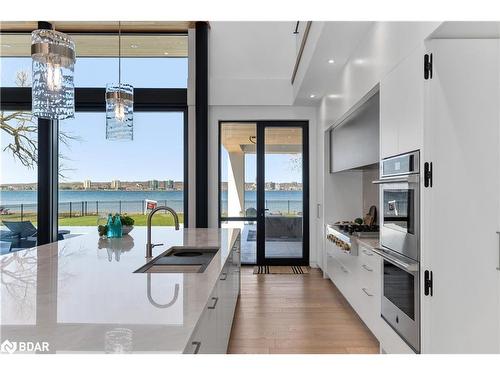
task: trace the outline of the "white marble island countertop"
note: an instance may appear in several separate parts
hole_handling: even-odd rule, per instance
[[[220,249],[203,273],[160,273],[150,274],[133,272],[148,262],[145,258],[146,227],[136,227],[130,234],[120,239],[101,240],[96,233],[79,236],[55,243],[0,256],[0,326],[1,343],[5,340],[16,341],[48,342],[51,353],[72,352],[100,353],[114,351],[117,347],[126,352],[161,353],[179,353],[183,351],[209,298],[238,234],[240,229],[182,229],[176,232],[173,228],[153,227],[152,234],[153,242],[165,245],[153,248],[153,256],[157,256],[172,246],[199,246],[216,247]]]

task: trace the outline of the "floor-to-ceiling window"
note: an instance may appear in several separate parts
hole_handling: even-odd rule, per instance
[[[242,237],[241,246],[241,259],[242,263],[254,264],[257,260],[257,225],[256,170],[256,140],[257,128],[256,123],[229,123],[221,123],[220,132],[220,217],[222,227],[235,227],[240,228]]]
[[[110,213],[120,213],[130,215],[137,225],[145,225],[146,201],[152,201],[159,205],[166,204],[178,211],[182,222],[187,211],[184,191],[187,187],[185,172],[186,159],[185,144],[187,128],[186,107],[187,73],[187,35],[174,34],[151,35],[131,34],[122,36],[122,82],[132,84],[136,90],[134,112],[134,140],[130,142],[114,142],[105,140],[104,92],[106,84],[118,82],[117,36],[112,34],[94,35],[74,34],[78,60],[75,66],[76,109],[75,118],[59,121],[59,206],[58,210],[60,239],[85,231],[82,227],[96,226],[100,216]],[[0,62],[1,88],[8,88],[9,98],[3,97],[2,102],[9,101],[9,107],[2,106],[0,198],[0,215],[2,235],[2,252],[36,245],[37,195],[37,119],[31,116],[26,107],[30,105],[30,93],[16,89],[24,86],[30,88],[31,62],[29,55],[29,34],[3,35]],[[152,225],[173,225],[172,217],[159,213]],[[10,238],[19,226],[24,226],[23,241],[12,242]],[[19,109],[12,108],[12,98],[20,98]],[[25,239],[29,227],[33,229],[33,235]],[[19,48],[24,43],[26,48]]]

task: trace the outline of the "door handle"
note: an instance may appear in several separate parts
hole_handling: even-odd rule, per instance
[[[498,231],[496,232],[499,237],[499,260],[498,267],[495,268],[499,271],[500,271],[500,231]]]

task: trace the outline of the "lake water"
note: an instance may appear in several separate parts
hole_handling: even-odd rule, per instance
[[[145,199],[158,201],[160,205],[168,205],[182,213],[183,209],[183,191],[92,191],[60,190],[59,195],[59,209],[61,213],[71,210],[78,212],[83,209],[89,212],[101,211],[122,212],[143,212]],[[266,201],[266,207],[272,211],[287,212],[295,212],[302,211],[302,191],[266,191],[265,195]],[[10,208],[11,212],[17,212],[22,204],[24,212],[36,212],[37,191],[0,191],[0,206]],[[245,191],[245,208],[256,207],[256,191]],[[227,205],[227,192],[222,192],[222,207],[225,212]]]

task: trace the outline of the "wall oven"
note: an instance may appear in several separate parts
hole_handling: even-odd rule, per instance
[[[383,258],[381,316],[416,352],[420,351],[420,235],[420,190],[419,172],[420,168],[419,151],[383,159],[380,166],[380,179],[373,182],[380,185],[380,247],[373,250]]]
[[[380,245],[410,258],[418,261],[420,256],[419,246],[420,238],[420,217],[419,210],[420,204],[419,181],[419,150],[411,153],[393,157],[382,160],[380,167],[380,180],[373,182],[380,185],[380,210],[381,214],[380,223]]]
[[[420,352],[420,293],[419,262],[415,261],[391,251],[383,248],[377,248],[373,250],[382,257],[383,266],[382,279],[382,293],[381,316],[417,353]]]

